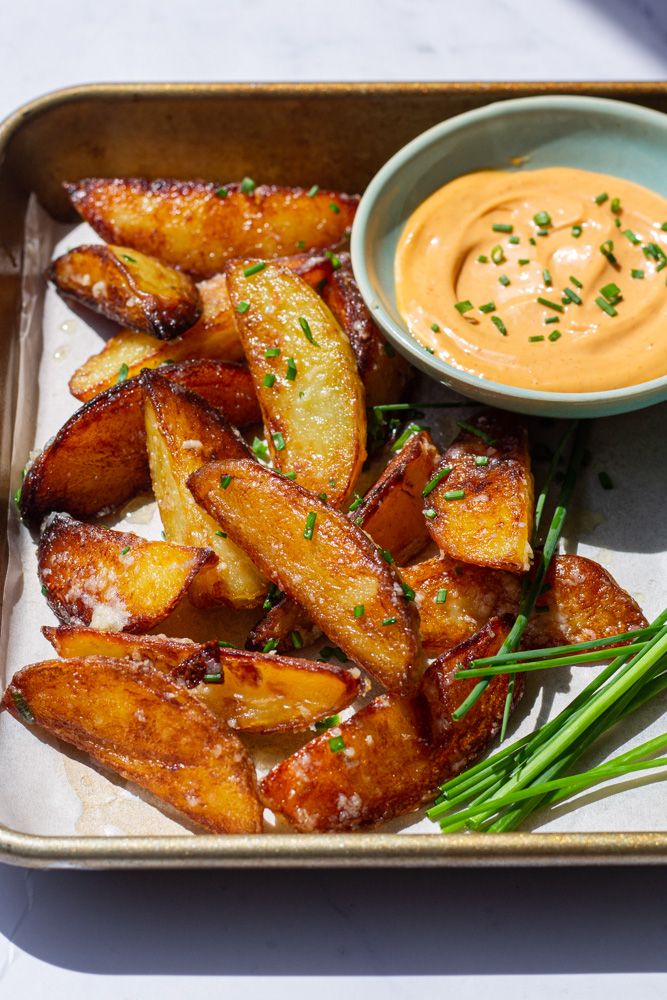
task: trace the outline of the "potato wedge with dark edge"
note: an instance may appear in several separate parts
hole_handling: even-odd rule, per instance
[[[54,614],[64,623],[86,625],[112,631],[146,631],[168,616],[190,587],[197,573],[217,559],[211,549],[188,547],[161,541],[147,541],[135,535],[76,521],[65,514],[51,514],[44,524],[38,546],[38,572],[44,595]]]
[[[381,695],[350,718],[316,738],[274,767],[260,784],[261,799],[273,812],[281,814],[299,831],[339,831],[380,824],[415,809],[434,796],[440,783],[472,764],[488,748],[501,726],[508,687],[507,676],[495,677],[472,709],[458,723],[451,720],[451,712],[462,702],[474,682],[453,680],[453,674],[478,657],[492,655],[498,650],[512,622],[495,618],[471,639],[432,663],[424,676],[419,694],[411,698],[390,694]],[[513,704],[519,700],[523,686],[517,675]]]
[[[313,623],[307,612],[291,599],[283,596],[251,630],[246,641],[246,648],[252,650],[262,650],[268,642],[272,642],[279,653],[292,653],[299,643],[307,646],[316,641],[322,634],[321,629]]]
[[[436,511],[436,516],[428,520],[428,528],[435,542],[446,555],[468,563],[521,573],[529,569],[532,552],[530,544],[533,521],[533,481],[525,428],[513,416],[497,411],[486,411],[469,421],[476,433],[464,428],[444,455],[439,469],[452,469],[425,499],[425,510]],[[485,464],[477,464],[476,459],[485,460]]]
[[[141,252],[121,246],[91,244],[77,247],[53,261],[47,274],[62,295],[132,329],[165,340],[171,340],[197,323],[202,310],[202,303],[196,286],[190,277]]]
[[[71,377],[69,387],[72,394],[84,402],[117,383],[118,373],[127,365],[127,378],[137,375],[143,368],[153,369],[165,364],[187,360],[211,358],[226,361],[238,361],[243,359],[243,350],[237,332],[224,274],[219,274],[197,285],[202,303],[202,314],[198,322],[180,337],[165,343],[158,343],[154,337],[125,329],[109,340],[101,352],[90,357]],[[285,258],[283,262],[314,287],[321,285],[331,271],[331,261],[324,256],[303,254]]]
[[[393,349],[373,320],[357,285],[352,270],[349,254],[341,252],[338,256],[340,263],[324,286],[322,292],[323,297],[341,327],[348,337],[357,361],[359,372],[365,388],[367,407],[400,401],[413,370],[407,361]]]
[[[81,627],[63,626],[58,628],[43,627],[42,632],[60,655],[67,659],[100,656],[137,662],[148,661],[156,668],[187,684],[195,695],[236,730],[255,733],[301,731],[320,719],[336,714],[353,702],[366,689],[358,670],[345,670],[335,665],[218,647],[217,643],[198,644],[188,640],[161,636],[112,633]],[[222,682],[204,683],[204,676],[220,674]]]
[[[257,796],[255,768],[238,737],[181,684],[148,665],[102,658],[89,658],[35,663],[15,674],[0,705],[16,718],[36,726],[87,753],[98,762],[157,796],[203,827],[215,833],[261,833],[263,812]]]
[[[344,515],[283,476],[251,461],[213,462],[194,473],[187,482],[196,499],[277,586],[308,611],[311,618],[352,659],[392,691],[406,691],[415,686],[423,664],[417,629],[417,617],[414,607],[405,599],[397,572],[384,561],[369,538]]]
[[[206,278],[221,271],[228,260],[238,257],[273,258],[303,249],[309,251],[337,245],[351,227],[359,198],[331,191],[317,191],[311,194],[304,189],[264,185],[246,193],[239,184],[222,185],[199,180],[185,181],[165,179],[151,181],[141,178],[88,178],[64,184],[74,208],[105,241],[125,245],[153,256],[198,278]]]
[[[562,645],[605,637],[645,627],[648,622],[637,603],[599,563],[579,555],[562,555],[553,560],[546,577],[545,590],[538,599],[535,614],[527,625],[523,642],[524,648],[541,648],[553,645]]]
[[[30,525],[36,525],[51,511],[62,511],[84,518],[115,509],[150,486],[143,407],[143,393],[137,377],[112,387],[82,406],[63,426],[28,469],[22,485],[19,504],[21,514]],[[237,427],[257,422],[261,416],[248,370],[236,365],[208,360],[162,367],[161,375],[198,393]]]
[[[232,607],[254,607],[261,603],[267,589],[267,583],[247,554],[229,539],[205,510],[197,504],[186,484],[189,476],[205,463],[221,459],[249,458],[248,450],[242,438],[200,397],[153,372],[148,371],[139,376],[145,393],[145,419],[151,479],[167,541],[212,549],[218,558],[215,564],[202,568],[190,587],[189,598],[196,607],[208,607],[223,603]]]
[[[274,465],[283,471],[296,473],[297,483],[317,494],[325,493],[334,507],[344,501],[352,491],[366,456],[366,418],[363,387],[349,342],[324,302],[303,280],[279,263],[269,263],[256,273],[250,261],[233,261],[226,270],[230,300],[236,312],[236,322],[262,411],[270,452]]]

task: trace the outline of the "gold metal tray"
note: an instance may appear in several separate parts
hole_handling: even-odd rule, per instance
[[[249,173],[267,182],[310,185],[315,178],[321,185],[351,191],[362,190],[376,170],[399,147],[432,124],[497,99],[548,93],[584,93],[627,100],[667,112],[667,84],[465,84],[383,84],[137,85],[93,86],[59,91],[23,107],[0,126],[0,584],[4,579],[7,563],[6,520],[10,488],[10,452],[15,420],[18,327],[24,215],[29,194],[34,191],[47,211],[61,221],[71,215],[60,185],[66,177],[126,175],[231,178]],[[140,867],[238,867],[544,865],[632,863],[655,864],[667,861],[667,832],[583,834],[518,833],[499,835],[386,834],[118,837],[51,837],[28,835],[0,826],[0,861],[37,867],[121,868]]]

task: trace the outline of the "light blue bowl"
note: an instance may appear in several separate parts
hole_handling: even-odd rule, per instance
[[[395,305],[394,258],[398,239],[409,216],[424,199],[450,180],[473,171],[492,168],[511,169],[511,159],[520,155],[529,158],[522,169],[567,166],[605,173],[634,181],[667,197],[667,115],[625,102],[578,96],[547,96],[503,101],[455,117],[428,130],[400,150],[378,172],[363,195],[352,230],[352,266],[363,297],[392,344],[419,369],[463,395],[483,403],[517,412],[556,417],[593,417],[616,414],[642,408],[667,399],[667,375],[630,387],[597,392],[561,393],[524,389],[489,381],[460,370],[427,353],[409,333]]]

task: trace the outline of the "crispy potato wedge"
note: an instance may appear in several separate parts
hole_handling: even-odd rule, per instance
[[[0,707],[24,722],[33,723],[88,754],[103,765],[159,797],[203,827],[216,833],[260,833],[262,809],[257,797],[254,767],[238,737],[184,687],[149,665],[99,658],[59,661],[46,661],[28,666],[16,674],[5,693]]]
[[[246,553],[227,538],[207,512],[197,504],[186,485],[188,477],[204,463],[227,458],[249,458],[248,450],[240,436],[200,397],[153,372],[146,371],[140,377],[145,394],[145,415],[149,462],[153,488],[167,540],[190,546],[207,547],[213,550],[218,558],[215,564],[201,569],[190,588],[189,597],[195,606],[202,607],[224,604],[237,608],[258,606],[266,592],[267,584]]]
[[[485,411],[470,422],[476,434],[464,428],[444,454],[440,468],[451,470],[425,500],[425,509],[435,510],[438,514],[427,522],[432,537],[445,554],[465,562],[520,573],[529,569],[532,552],[530,544],[533,521],[533,482],[525,428],[513,416],[497,411]],[[463,490],[463,498],[446,499],[452,492]],[[476,458],[488,459],[487,464],[477,465]]]
[[[28,524],[35,525],[50,511],[64,511],[78,517],[87,517],[116,508],[150,486],[143,407],[143,391],[136,377],[114,386],[81,407],[64,425],[27,470],[21,490],[20,512]],[[198,393],[237,427],[258,422],[259,410],[251,379],[247,370],[237,365],[211,361],[196,361],[162,368],[161,375]]]
[[[525,648],[540,648],[573,643],[605,637],[645,627],[648,622],[635,600],[617,583],[608,571],[595,561],[576,555],[562,555],[553,559],[546,578],[546,592],[541,595],[536,604],[537,612],[531,619],[525,631],[523,644]]]
[[[358,508],[351,514],[356,524],[363,528],[380,547],[389,551],[399,564],[405,563],[423,550],[430,541],[430,537],[423,514],[423,503],[422,492],[434,474],[439,456],[428,431],[423,431],[412,436],[401,450],[393,457],[380,477],[366,495]]]
[[[383,560],[368,537],[345,516],[283,476],[251,461],[227,461],[208,464],[192,475],[187,483],[197,499],[272,581],[307,611],[314,622],[355,661],[391,690],[406,691],[413,687],[421,673],[422,659],[417,630],[417,616],[410,602],[405,600],[397,572]]]
[[[516,614],[518,610],[521,585],[516,575],[458,562],[446,556],[439,556],[400,570],[402,577],[416,592],[416,601],[420,616],[420,630],[424,649],[429,655],[438,654],[455,646],[467,639],[485,625],[491,617],[508,613]]]
[[[300,188],[261,186],[245,193],[239,184],[220,185],[206,181],[153,180],[130,178],[89,178],[64,185],[74,207],[105,241],[125,245],[153,256],[198,278],[206,278],[221,271],[228,260],[239,257],[273,258],[292,253],[301,246],[304,250],[322,249],[337,244],[351,227],[359,198],[325,190],[312,195]]]
[[[62,295],[134,330],[168,341],[193,326],[199,318],[202,308],[199,292],[191,278],[154,258],[122,246],[92,244],[77,247],[56,259],[49,268],[48,276]]]
[[[301,645],[307,646],[316,641],[322,634],[321,629],[312,622],[307,612],[290,598],[282,597],[250,631],[245,648],[252,650],[262,650],[268,642],[278,643],[275,647],[278,652],[289,654]]]
[[[351,266],[349,253],[339,254],[340,266],[336,268],[322,290],[323,297],[342,329],[347,335],[356,358],[359,372],[365,388],[366,402],[369,407],[399,401],[411,376],[412,369],[408,362],[393,349],[373,320],[356,283]]]
[[[137,662],[149,661],[154,667],[187,684],[195,695],[236,730],[256,733],[302,731],[320,719],[338,713],[366,689],[358,671],[345,670],[329,664],[230,649],[221,649],[217,643],[197,644],[188,639],[178,639],[162,636],[113,633],[73,626],[43,627],[42,632],[61,656],[67,659],[100,656]],[[221,682],[206,682],[205,677],[220,674]]]
[[[224,274],[219,274],[197,285],[202,304],[202,313],[198,322],[180,337],[165,343],[157,342],[154,337],[125,329],[109,340],[102,351],[88,359],[71,377],[68,387],[75,397],[85,401],[114,385],[123,366],[127,366],[127,377],[132,377],[145,368],[153,369],[165,364],[187,360],[211,358],[226,361],[238,361],[243,359],[243,350],[237,332]],[[313,287],[318,288],[331,272],[331,261],[322,255],[302,254],[284,258],[284,263]]]
[[[261,783],[260,794],[266,806],[285,817],[300,831],[338,831],[379,824],[415,809],[434,796],[439,785],[449,777],[473,763],[489,745],[501,726],[507,691],[508,677],[495,677],[475,706],[458,723],[451,720],[451,712],[467,696],[471,681],[453,681],[453,674],[477,657],[495,654],[507,632],[509,623],[496,618],[471,639],[434,662],[424,676],[420,693],[412,699],[393,694],[381,695],[340,725],[319,736],[274,767]],[[514,704],[519,699],[522,685],[515,689]]]
[[[348,497],[357,479],[365,458],[366,422],[363,388],[349,342],[321,298],[301,279],[280,263],[270,263],[257,273],[253,273],[246,260],[229,263],[226,271],[230,300],[237,313],[236,320],[261,407],[271,455],[275,466],[284,471],[294,472],[301,485],[317,494],[325,493],[335,507]]]
[[[187,591],[198,572],[217,558],[210,549],[187,547],[160,541],[149,542],[135,535],[79,522],[64,514],[51,514],[44,524],[38,547],[38,574],[47,602],[60,621],[70,624],[80,624],[113,631],[146,631],[168,616]]]

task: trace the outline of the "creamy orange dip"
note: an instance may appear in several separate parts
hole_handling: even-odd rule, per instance
[[[667,200],[635,183],[602,174],[567,168],[551,168],[532,171],[482,171],[459,177],[433,194],[413,212],[400,238],[395,261],[397,305],[412,335],[427,349],[458,368],[501,383],[551,391],[578,392],[604,390],[637,384],[667,373]]]

